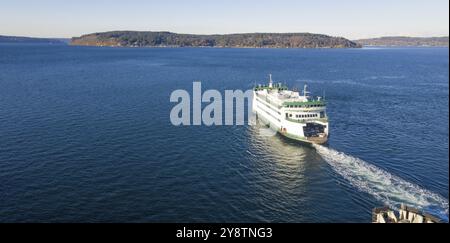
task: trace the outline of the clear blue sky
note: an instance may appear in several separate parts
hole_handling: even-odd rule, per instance
[[[336,36],[343,36],[351,39],[392,35],[425,36],[447,36],[449,32],[449,0],[443,0],[157,0],[13,0],[0,2],[0,35],[11,35],[45,37],[71,37],[89,33],[116,30],[161,30],[182,33],[208,34],[219,33],[268,32],[304,32],[321,33]]]

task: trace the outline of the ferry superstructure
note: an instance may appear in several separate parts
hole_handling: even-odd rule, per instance
[[[258,119],[268,126],[282,135],[291,139],[310,144],[323,144],[327,143],[329,135],[329,123],[326,111],[326,103],[323,97],[319,97],[315,98],[311,96],[306,84],[302,93],[290,90],[285,86],[280,83],[274,84],[272,79],[272,75],[270,75],[269,85],[258,85],[254,88],[253,95],[253,112],[256,113]]]

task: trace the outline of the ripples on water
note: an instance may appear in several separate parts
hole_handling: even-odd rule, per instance
[[[370,222],[372,208],[405,202],[433,212],[448,214],[448,49],[306,50],[188,49],[134,49],[94,48],[36,45],[0,45],[0,221],[5,222],[314,222]],[[205,89],[248,89],[257,81],[265,80],[268,73],[291,86],[301,87],[307,80],[316,95],[326,91],[331,119],[330,148],[314,148],[300,145],[270,132],[262,127],[173,127],[169,120],[170,109],[169,96],[174,89],[192,90],[192,81],[201,80]]]

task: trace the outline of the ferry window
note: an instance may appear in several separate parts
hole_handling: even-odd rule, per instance
[[[289,114],[289,117],[292,117],[292,114]]]

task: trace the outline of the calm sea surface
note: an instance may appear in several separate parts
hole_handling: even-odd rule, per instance
[[[386,205],[398,205],[403,202],[448,219],[449,175],[449,52],[447,48],[347,49],[334,50],[268,49],[125,49],[19,44],[1,44],[0,49],[0,222],[370,222],[372,208]],[[326,93],[331,124],[331,138],[328,147],[306,147],[278,136],[265,136],[263,127],[237,126],[205,127],[176,127],[171,125],[169,114],[174,105],[169,99],[171,92],[177,89],[192,91],[192,81],[202,81],[203,89],[250,89],[255,82],[265,82],[270,72],[276,80],[300,89],[306,82],[317,96]]]

